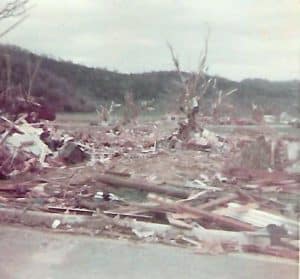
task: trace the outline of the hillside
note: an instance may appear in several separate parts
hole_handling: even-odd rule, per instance
[[[178,91],[178,77],[175,71],[152,72],[139,74],[124,74],[99,68],[92,68],[66,61],[59,60],[34,54],[19,47],[0,45],[0,93],[8,86],[17,85],[26,91],[29,87],[30,76],[34,76],[35,65],[39,65],[31,87],[31,94],[57,111],[73,112],[71,111],[91,111],[95,109],[95,105],[104,102],[109,102],[113,100],[121,102],[126,91],[131,90],[134,94],[136,99],[140,100],[155,99],[159,102],[172,100]],[[250,108],[252,103],[258,103],[265,107],[266,110],[285,110],[296,111],[295,100],[299,100],[299,81],[294,81],[274,82],[258,79],[247,79],[240,82],[233,81],[222,78],[218,78],[218,87],[223,90],[238,88],[238,93],[231,97],[231,101],[241,112],[246,108]],[[212,97],[207,96],[208,100]]]

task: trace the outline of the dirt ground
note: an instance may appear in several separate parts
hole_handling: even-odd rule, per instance
[[[1,222],[15,223],[70,232],[97,235],[113,238],[123,238],[149,242],[159,242],[184,247],[195,247],[203,253],[217,254],[227,252],[237,251],[236,243],[231,241],[213,243],[201,235],[199,243],[198,235],[187,238],[181,229],[197,230],[198,222],[207,230],[212,229],[227,233],[251,230],[260,235],[260,229],[274,222],[281,233],[279,225],[288,222],[293,236],[284,247],[260,250],[260,245],[248,246],[242,241],[244,251],[264,253],[297,259],[295,248],[295,232],[297,226],[299,193],[299,172],[290,172],[279,170],[270,171],[269,162],[265,158],[270,149],[264,138],[274,140],[281,139],[295,143],[299,142],[297,131],[292,135],[287,127],[253,126],[226,127],[210,126],[208,139],[196,134],[198,141],[185,145],[179,141],[172,142],[173,133],[178,127],[178,119],[173,119],[168,116],[143,117],[125,126],[114,124],[97,124],[96,115],[58,115],[57,120],[46,124],[52,131],[72,137],[83,146],[87,147],[88,159],[76,164],[64,164],[49,157],[51,165],[32,172],[26,172],[1,181],[1,203],[6,205],[0,211]],[[241,206],[241,212],[249,211],[253,214],[265,214],[267,220],[249,216],[244,220],[242,215],[232,220],[218,216],[218,210],[226,216],[226,203],[237,202],[232,206]],[[155,206],[149,194],[153,186],[153,192],[163,194],[154,197]],[[117,179],[117,183],[103,180],[107,175],[112,179]],[[263,169],[250,169],[254,165],[258,165]],[[209,210],[204,212],[199,209],[208,206]],[[245,235],[238,234],[243,240]]]

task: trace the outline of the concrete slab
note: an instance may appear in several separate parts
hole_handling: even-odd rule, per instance
[[[32,279],[103,278],[134,278],[152,278],[189,278],[215,278],[229,279],[236,278],[250,279],[281,278],[298,278],[298,264],[292,261],[270,257],[255,256],[242,254],[209,256],[205,255],[195,255],[191,250],[165,246],[157,244],[137,244],[122,240],[113,240],[78,235],[60,234],[29,229],[21,227],[0,226],[0,278],[11,279]]]

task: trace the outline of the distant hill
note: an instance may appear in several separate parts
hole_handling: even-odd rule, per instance
[[[138,74],[124,74],[99,68],[88,67],[67,61],[58,60],[44,56],[34,54],[26,50],[14,46],[0,45],[0,93],[10,82],[10,85],[20,85],[24,90],[28,90],[29,78],[29,72],[33,72],[36,65],[40,63],[36,76],[32,85],[31,93],[39,100],[41,100],[58,111],[73,112],[93,111],[98,103],[114,101],[121,102],[126,91],[132,90],[137,100],[147,100],[154,99],[158,102],[163,101],[166,103],[175,98],[172,96],[178,94],[178,86],[179,80],[176,72],[170,71],[151,72]],[[292,81],[274,82],[258,79],[248,79],[238,82],[218,77],[218,87],[223,90],[237,88],[238,92],[231,96],[230,101],[243,112],[245,108],[250,108],[252,103],[259,103],[267,109],[272,109],[296,111],[296,99],[299,103],[299,89],[300,85],[299,81]],[[213,96],[208,96],[207,100],[213,98]]]

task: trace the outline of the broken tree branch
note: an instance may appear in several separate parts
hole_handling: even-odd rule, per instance
[[[28,4],[29,0],[12,0],[14,1],[9,1],[1,8],[0,9],[0,20],[7,19],[7,18],[16,17],[22,15],[26,12],[26,5]]]

